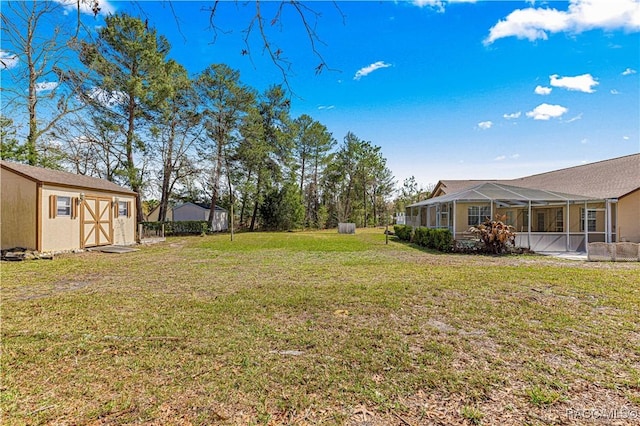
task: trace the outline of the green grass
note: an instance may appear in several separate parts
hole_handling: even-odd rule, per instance
[[[258,424],[346,424],[374,419],[379,424],[431,424],[506,424],[509,418],[520,424],[537,424],[541,419],[558,417],[588,400],[610,408],[639,407],[640,328],[637,318],[640,301],[640,266],[636,264],[602,264],[561,261],[535,256],[489,257],[434,254],[391,239],[388,246],[380,228],[346,236],[333,232],[239,233],[231,243],[228,235],[176,238],[126,255],[91,253],[59,256],[54,261],[2,262],[2,378],[0,402],[3,424],[127,424],[131,423]]]

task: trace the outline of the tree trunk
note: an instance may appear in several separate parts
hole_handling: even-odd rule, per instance
[[[223,152],[223,140],[224,136],[220,135],[221,131],[218,135],[217,148],[217,152],[216,167],[214,171],[214,182],[213,191],[210,208],[208,222],[209,229],[213,230],[213,222],[215,218],[215,212],[216,204],[219,194],[219,185],[221,173]]]
[[[167,143],[167,149],[165,155],[165,159],[163,167],[163,176],[161,190],[161,197],[159,211],[158,221],[165,222],[168,208],[168,199],[170,195],[170,186],[171,176],[173,172],[173,164],[172,160],[173,154],[173,148],[175,135],[174,128],[175,123],[172,123],[169,137]]]
[[[255,201],[250,227],[250,231],[254,231],[257,217],[257,214],[259,206],[259,200],[261,189],[261,173],[258,173],[258,180],[257,178]]]
[[[26,44],[25,54],[27,58],[29,74],[28,81],[28,95],[29,131],[26,142],[27,150],[27,160],[29,165],[36,165],[38,158],[36,147],[37,133],[37,129],[36,108],[37,104],[36,87],[36,74],[32,48],[34,32],[34,28],[31,24],[33,17],[33,15],[29,21],[29,26],[27,36],[28,40]]]

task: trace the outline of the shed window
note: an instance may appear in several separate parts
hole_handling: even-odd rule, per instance
[[[71,202],[71,197],[65,196],[57,196],[56,211],[56,216],[71,216],[72,211]]]
[[[468,226],[475,226],[480,224],[484,222],[484,220],[490,216],[490,206],[472,206],[468,208]]]
[[[121,217],[131,217],[131,202],[129,201],[118,201],[117,204],[117,209],[114,210],[114,215],[116,218]]]
[[[118,215],[121,216],[127,217],[128,215],[128,203],[125,201],[119,201],[118,204]]]

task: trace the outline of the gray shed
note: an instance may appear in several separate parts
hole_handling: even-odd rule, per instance
[[[190,202],[186,202],[186,203],[173,207],[172,211],[173,221],[207,221],[209,217],[210,205],[202,204],[198,204]],[[215,209],[215,214],[212,226],[212,231],[226,231],[228,228],[228,214],[226,209],[216,206]]]

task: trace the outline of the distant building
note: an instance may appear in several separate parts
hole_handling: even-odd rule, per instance
[[[173,207],[172,212],[172,221],[208,221],[210,209],[210,205],[187,202],[183,204]],[[226,231],[228,228],[228,217],[227,210],[216,205],[214,218],[211,231]]]

